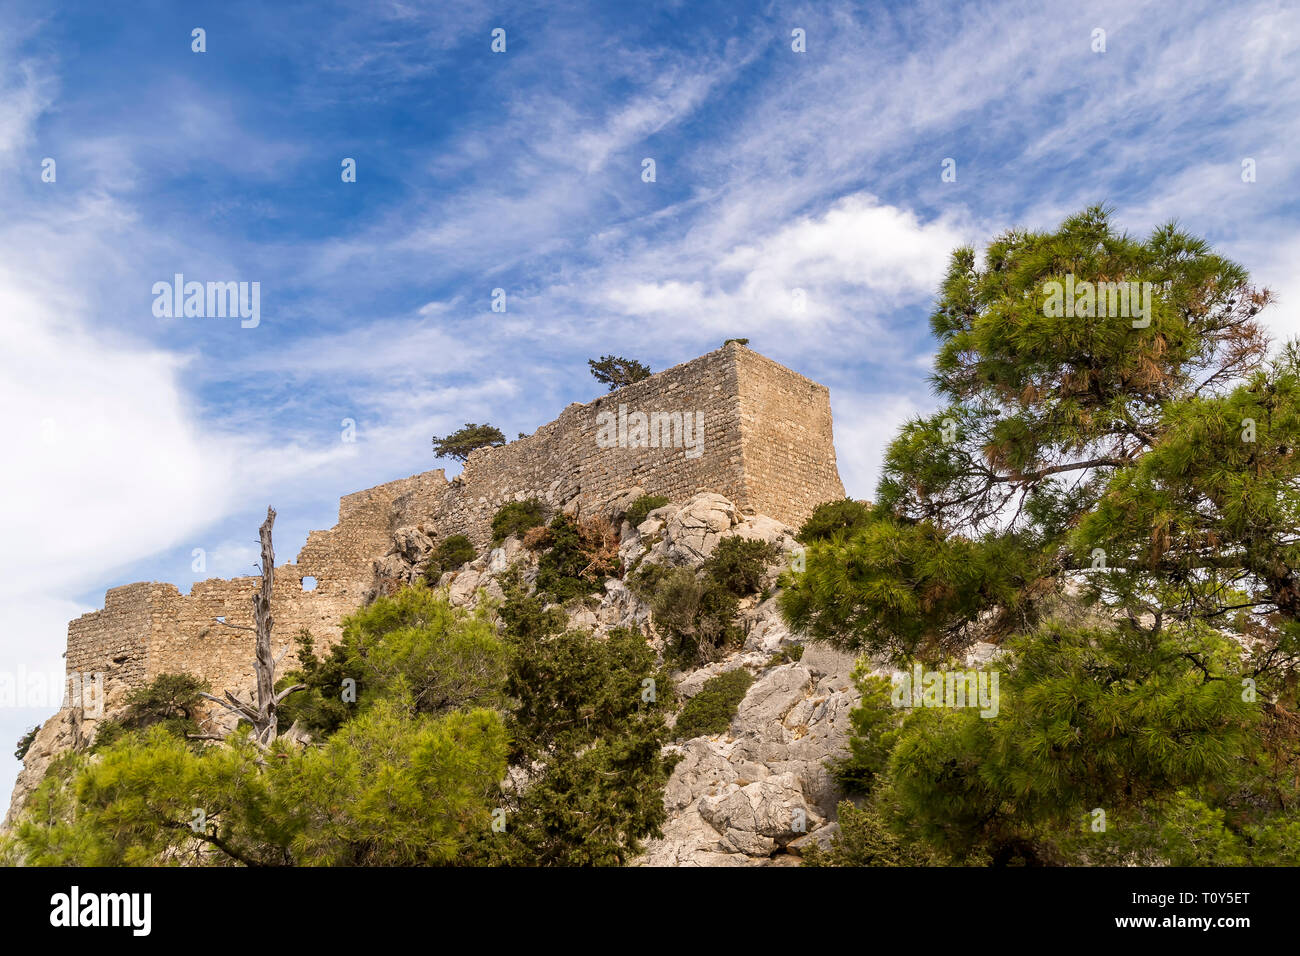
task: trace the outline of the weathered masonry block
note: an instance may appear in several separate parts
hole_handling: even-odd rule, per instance
[[[341,498],[338,523],[332,530],[312,532],[295,562],[277,568],[273,603],[275,647],[283,650],[301,628],[308,628],[321,650],[338,640],[341,620],[360,606],[374,582],[375,564],[389,552],[396,528],[418,525],[437,537],[466,533],[480,550],[490,543],[490,519],[504,502],[536,497],[555,509],[576,506],[581,514],[619,491],[635,486],[680,501],[705,490],[727,496],[745,513],[762,513],[797,527],[819,503],[845,495],[836,467],[828,389],[742,346],[734,343],[584,404],[571,404],[555,421],[508,445],[475,451],[452,482],[440,468]],[[69,671],[104,672],[134,687],[164,673],[188,672],[209,680],[215,689],[243,690],[252,684],[252,632],[252,597],[260,581],[250,578],[197,582],[186,596],[171,584],[139,583],[109,590],[102,610],[85,615],[69,624],[67,663]],[[637,413],[662,420],[703,422],[702,435],[666,427],[649,438],[661,447],[641,447],[634,425],[610,442],[609,422],[635,422]],[[308,576],[317,581],[314,591],[302,588]],[[281,663],[282,670],[295,664],[292,653]]]

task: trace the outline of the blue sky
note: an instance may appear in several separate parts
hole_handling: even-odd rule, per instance
[[[851,495],[871,496],[883,445],[903,419],[930,408],[928,309],[951,250],[1014,226],[1049,227],[1091,202],[1106,202],[1135,234],[1173,218],[1210,240],[1280,296],[1266,319],[1279,339],[1300,332],[1300,197],[1295,136],[1300,127],[1300,9],[1284,3],[566,3],[83,3],[0,2],[0,399],[10,412],[0,528],[0,671],[61,670],[67,619],[100,606],[106,586],[252,573],[259,516],[275,504],[279,556],[292,560],[309,530],[334,524],[339,495],[435,467],[428,440],[468,421],[493,421],[512,437],[599,393],[584,362],[606,352],[632,355],[660,370],[735,337],[831,388],[840,471]],[[262,320],[154,317],[152,285],[180,271],[193,280],[260,282]],[[0,740],[11,740],[53,709],[0,708]],[[492,289],[506,289],[507,312],[490,311]],[[207,574],[191,571],[193,548],[207,552]],[[490,51],[492,29],[506,30],[506,53]],[[357,160],[357,182],[341,181],[343,158]],[[193,28],[206,30],[206,53],[191,51]],[[356,421],[356,442],[341,441],[343,418]],[[790,309],[793,289],[806,290],[806,312]],[[1241,181],[1244,158],[1256,160],[1256,182]],[[944,159],[956,160],[956,182],[940,180]],[[806,53],[792,51],[793,29],[806,31]],[[1106,52],[1093,52],[1093,29],[1106,30]],[[41,180],[44,158],[56,160],[56,181]],[[642,181],[643,159],[655,160],[656,182]],[[17,771],[4,747],[0,782]]]

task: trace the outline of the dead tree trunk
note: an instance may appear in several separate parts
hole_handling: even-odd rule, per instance
[[[272,529],[276,514],[273,508],[268,507],[267,517],[259,529],[261,552],[261,587],[253,597],[253,607],[256,637],[255,644],[255,668],[256,682],[252,701],[245,702],[227,689],[224,700],[209,694],[202,695],[250,722],[253,729],[253,738],[258,747],[266,750],[278,735],[278,704],[292,693],[307,687],[303,684],[296,684],[277,693],[274,688],[276,660],[272,655],[271,640],[273,617],[271,611],[274,571],[274,555],[272,543]]]

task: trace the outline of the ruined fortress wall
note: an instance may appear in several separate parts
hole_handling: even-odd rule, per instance
[[[109,590],[104,609],[84,615],[69,624],[67,670],[107,674],[135,687],[163,673],[187,672],[208,680],[215,689],[245,689],[253,683],[252,597],[261,585],[259,577],[197,581],[186,596],[170,583],[139,583]],[[290,645],[300,629],[308,628],[320,649],[338,640],[341,620],[360,606],[373,581],[373,561],[387,552],[391,540],[393,500],[420,484],[447,486],[441,469],[348,495],[340,501],[339,525],[329,531],[312,531],[296,561],[276,567],[273,597],[273,641],[277,652]],[[296,665],[296,653],[291,651],[281,662],[281,671]],[[305,578],[315,578],[315,589],[304,590]]]
[[[491,517],[504,502],[536,497],[556,508],[575,503],[584,511],[633,485],[680,502],[703,490],[723,494],[741,509],[797,525],[822,501],[844,497],[835,464],[828,391],[819,385],[735,343],[584,404],[571,404],[558,418],[525,438],[472,454],[459,477],[450,483],[440,468],[341,498],[338,524],[329,531],[312,531],[295,562],[277,567],[272,609],[276,652],[288,646],[300,628],[310,629],[320,651],[339,639],[341,619],[359,608],[375,581],[375,564],[390,551],[396,528],[419,525],[435,538],[464,532],[481,552],[489,544]],[[252,607],[257,577],[197,582],[186,596],[171,584],[145,583],[110,589],[103,608],[69,624],[67,664],[70,671],[111,673],[133,687],[163,673],[188,672],[209,680],[215,690],[248,688],[252,679]],[[619,413],[622,405],[628,413],[703,413],[704,431],[700,455],[689,458],[684,447],[603,447],[596,441],[601,412]],[[281,662],[281,672],[297,663],[292,652]],[[305,577],[315,577],[315,590],[303,590]]]
[[[458,479],[431,500],[413,498],[405,503],[407,522],[414,524],[423,510],[443,534],[466,533],[480,550],[490,543],[490,520],[500,506],[508,501],[537,498],[555,508],[576,501],[581,511],[588,509],[621,490],[640,485],[649,493],[681,501],[702,490],[716,491],[747,509],[737,386],[738,346],[729,346],[583,404],[572,404],[556,419],[531,435],[500,447],[479,450],[471,455]],[[697,454],[683,444],[673,447],[601,446],[598,440],[604,412],[612,416],[662,413],[693,416],[705,426]],[[658,445],[662,430],[654,429],[650,440]],[[676,442],[680,436],[674,429],[665,437]]]
[[[106,593],[104,609],[89,613],[70,623],[65,658],[68,673],[92,674],[101,672],[115,677],[132,686],[144,680],[147,669],[147,636],[151,630],[151,612],[153,592],[159,586],[151,583],[138,583],[109,589]]]

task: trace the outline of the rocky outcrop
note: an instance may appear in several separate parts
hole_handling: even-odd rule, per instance
[[[741,622],[746,636],[742,646],[718,662],[673,674],[679,702],[694,696],[710,678],[730,670],[746,668],[755,678],[726,733],[676,742],[666,749],[681,756],[664,791],[668,817],[662,838],[650,841],[637,865],[706,866],[797,865],[802,847],[827,844],[836,831],[836,807],[842,796],[825,764],[848,750],[849,712],[859,700],[851,678],[855,658],[817,645],[807,647],[782,621],[775,596],[742,600]],[[596,506],[569,511],[579,518],[604,517],[623,527],[619,553],[625,570],[647,561],[697,569],[727,536],[759,539],[776,546],[781,556],[770,567],[764,583],[774,584],[789,551],[797,547],[792,529],[764,515],[744,515],[722,495],[706,493],[656,509],[636,528],[621,519],[643,489],[633,487],[613,494]],[[499,577],[511,568],[521,571],[525,582],[535,578],[537,556],[511,537],[498,548],[440,579],[453,603],[471,606],[487,595],[501,598]],[[616,627],[640,630],[657,650],[661,649],[650,609],[622,580],[609,579],[598,597],[568,606],[569,626],[605,634]],[[395,549],[394,554],[419,554],[418,548]]]
[[[758,668],[753,651],[742,651],[699,672],[683,676],[678,689],[688,697],[712,674],[743,665],[760,671],[726,733],[684,742],[669,748],[682,755],[665,790],[669,819],[662,838],[649,843],[641,865],[795,865],[801,846],[830,839],[841,794],[826,766],[827,760],[845,754],[850,727],[848,713],[859,701],[850,676],[855,662],[850,655],[810,648],[799,662]]]

